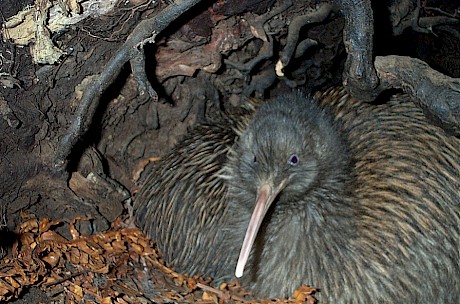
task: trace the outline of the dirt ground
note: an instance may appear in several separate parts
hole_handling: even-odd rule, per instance
[[[93,100],[95,114],[90,120],[89,129],[72,148],[65,171],[54,170],[56,154],[77,115],[79,104],[86,90],[117,54],[136,26],[143,20],[156,16],[173,2],[140,0],[100,1],[93,13],[78,21],[52,30],[49,23],[55,10],[67,3],[68,14],[82,15],[90,1],[2,0],[0,4],[2,31],[0,50],[0,240],[2,263],[0,267],[0,301],[7,300],[17,303],[94,303],[201,302],[205,303],[250,301],[236,283],[217,290],[208,286],[209,280],[182,276],[163,266],[154,244],[136,229],[130,219],[130,204],[139,187],[137,183],[144,169],[169,150],[190,127],[216,112],[238,106],[245,97],[269,97],[294,89],[312,92],[341,83],[346,56],[342,34],[345,21],[339,11],[333,10],[325,17],[302,27],[296,51],[292,56],[282,78],[274,72],[277,63],[286,53],[290,30],[287,25],[296,16],[318,11],[326,1],[285,1],[263,0],[239,1],[206,1],[176,19],[150,43],[143,45],[146,78],[153,88],[141,87],[134,61],[125,64],[113,77],[101,97]],[[444,17],[422,29],[409,25],[418,1],[400,1],[399,7],[381,0],[374,8],[375,16],[374,54],[379,55],[395,54],[420,58],[439,71],[452,77],[460,77],[460,9],[455,1],[423,1],[418,13],[423,17]],[[52,54],[36,55],[39,46],[37,35],[21,43],[10,31],[29,19],[23,18],[14,25],[6,23],[25,9],[33,22],[46,24],[44,35],[55,49]],[[158,279],[152,286],[141,285],[144,268],[155,269]],[[304,287],[295,296],[298,302],[313,301],[310,288]]]

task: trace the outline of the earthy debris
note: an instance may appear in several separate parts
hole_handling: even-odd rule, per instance
[[[315,290],[304,285],[294,294],[294,298],[289,300],[254,300],[234,281],[229,284],[223,284],[217,288],[210,286],[211,278],[190,277],[185,274],[180,274],[165,266],[154,242],[148,239],[136,228],[131,228],[119,217],[109,230],[93,235],[81,235],[75,227],[77,222],[90,220],[86,218],[78,218],[68,225],[72,239],[68,240],[59,234],[56,228],[65,224],[58,220],[43,219],[39,221],[34,215],[22,214],[23,220],[16,233],[16,239],[12,248],[12,256],[4,258],[0,265],[0,301],[6,301],[18,298],[23,291],[34,286],[39,288],[51,299],[64,298],[65,303],[163,303],[171,302],[190,303],[316,303],[312,295]]]

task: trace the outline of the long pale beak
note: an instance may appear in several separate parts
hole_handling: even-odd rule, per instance
[[[243,271],[246,264],[252,247],[262,222],[269,208],[279,193],[284,187],[285,182],[283,182],[274,190],[273,187],[267,184],[263,184],[259,189],[254,210],[252,214],[240,253],[236,268],[235,275],[239,278],[243,275]]]

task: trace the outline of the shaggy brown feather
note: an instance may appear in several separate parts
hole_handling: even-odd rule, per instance
[[[209,275],[221,280],[233,277],[238,256],[261,184],[268,183],[273,187],[286,180],[263,221],[254,244],[241,281],[258,296],[287,296],[303,282],[319,288],[319,299],[333,303],[460,303],[460,140],[431,125],[406,95],[396,95],[382,105],[373,105],[354,100],[341,88],[334,88],[315,96],[317,103],[308,101],[297,93],[267,102],[251,119],[252,111],[246,111],[242,118],[231,116],[196,128],[181,141],[170,154],[161,160],[147,178],[135,202],[135,215],[139,226],[157,242],[170,265],[183,272]]]

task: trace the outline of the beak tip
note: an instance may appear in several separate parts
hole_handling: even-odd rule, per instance
[[[243,269],[240,268],[242,267],[237,267],[236,272],[235,270],[235,275],[237,278],[241,278],[243,275]]]

